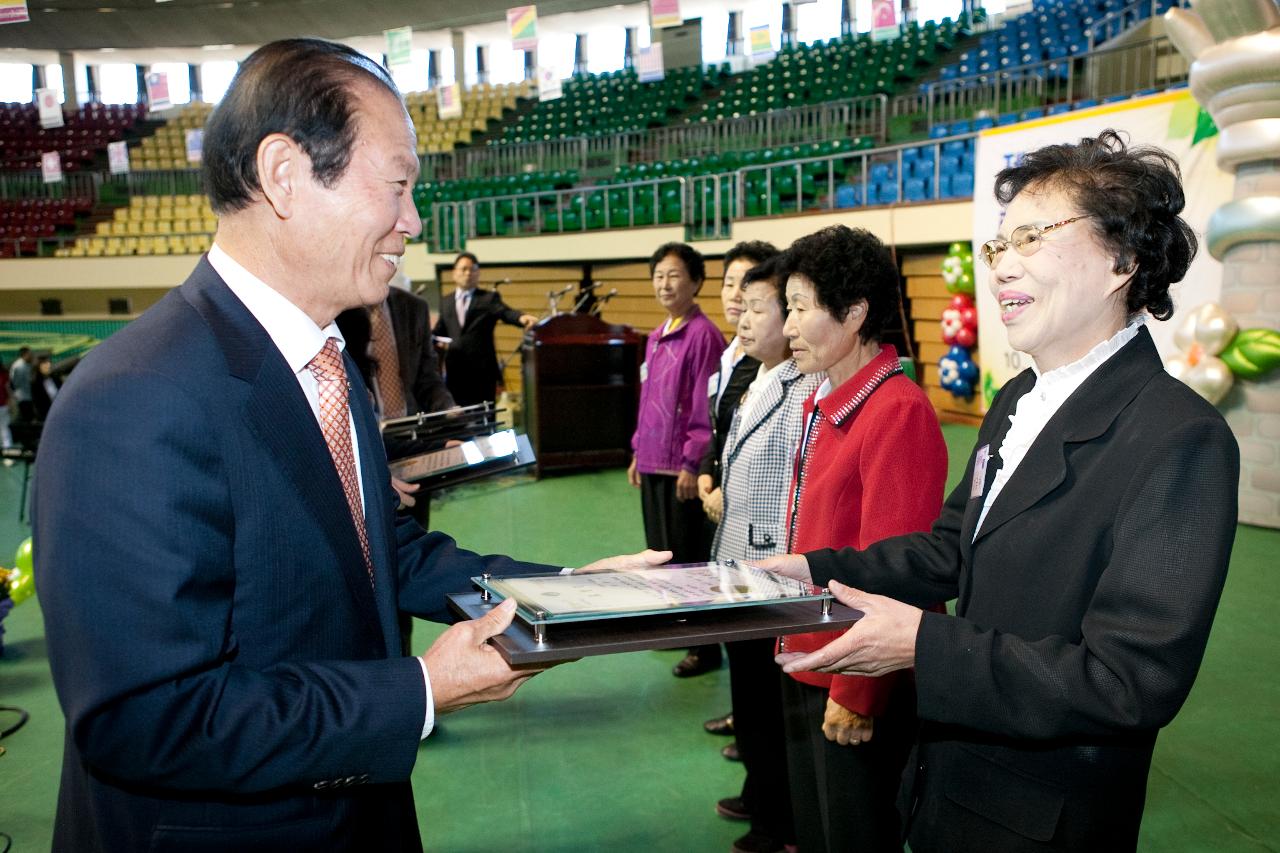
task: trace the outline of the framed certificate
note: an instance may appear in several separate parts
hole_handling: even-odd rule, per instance
[[[536,574],[496,578],[487,576],[473,579],[481,592],[449,596],[450,605],[458,614],[475,619],[508,597],[517,600],[517,617],[508,630],[491,641],[511,664],[548,663],[595,655],[778,636],[820,630],[834,630],[852,625],[863,614],[836,603],[827,590],[777,575],[747,563],[725,562],[665,566],[640,570],[578,574]]]

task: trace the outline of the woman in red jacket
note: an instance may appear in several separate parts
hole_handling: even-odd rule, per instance
[[[894,347],[880,343],[884,330],[899,315],[899,274],[887,248],[867,231],[832,226],[796,241],[786,254],[788,318],[785,328],[798,368],[805,373],[827,372],[827,379],[804,405],[804,430],[794,473],[788,525],[788,553],[843,546],[862,548],[883,538],[928,529],[940,511],[946,472],[946,450],[934,411],[921,389],[905,376]],[[901,851],[900,820],[895,803],[902,771],[914,734],[914,693],[910,670],[876,678],[804,672],[783,676],[789,770],[800,851]],[[787,637],[786,651],[811,651],[840,635],[833,632]]]

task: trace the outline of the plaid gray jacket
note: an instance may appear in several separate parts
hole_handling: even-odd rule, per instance
[[[795,456],[803,430],[802,405],[826,377],[822,374],[806,376],[800,373],[793,360],[788,360],[759,393],[766,396],[749,423],[742,420],[743,404],[739,402],[726,438],[721,461],[722,468],[723,514],[713,544],[712,553],[716,559],[753,560],[784,552],[786,542],[785,527]]]

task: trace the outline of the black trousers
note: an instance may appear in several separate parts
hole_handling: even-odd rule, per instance
[[[786,677],[782,677],[788,764],[794,816],[800,853],[877,853],[881,851],[902,852],[902,821],[896,804],[903,771],[916,731],[913,690],[900,689],[886,714],[875,719],[872,739],[857,746],[843,746],[827,740],[821,730],[829,691]]]
[[[640,474],[643,522],[647,547],[656,550],[672,550],[672,563],[705,562],[708,558],[710,543],[701,502],[697,499],[682,501],[676,500],[676,476],[661,474]]]
[[[796,839],[787,766],[787,750],[784,726],[782,682],[785,677],[774,660],[775,639],[766,638],[727,643],[730,673],[734,734],[746,772],[741,797],[751,817],[751,829],[783,843],[793,843]]]

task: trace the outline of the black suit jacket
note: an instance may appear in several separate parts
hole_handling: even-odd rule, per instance
[[[1135,848],[1156,732],[1174,718],[1194,682],[1223,585],[1236,528],[1239,446],[1218,411],[1165,371],[1145,327],[1077,389],[1045,427],[993,504],[975,541],[974,531],[997,460],[973,494],[974,458],[931,532],[886,540],[863,551],[819,552],[808,555],[815,584],[836,578],[872,592],[922,604],[956,597],[956,616],[925,612],[916,640],[916,677],[921,728],[917,757],[904,779],[913,851],[1125,850]],[[1034,387],[1035,375],[1027,370],[1001,389],[981,427],[977,446],[996,454],[1020,397]]]
[[[429,306],[424,300],[404,290],[392,288],[387,299],[398,360],[402,387],[408,414],[440,411],[453,407],[455,403],[439,370],[431,327]],[[355,361],[366,383],[371,383],[375,367],[367,352],[371,332],[368,311],[361,307],[343,312],[336,320],[347,342],[347,350]]]
[[[44,433],[33,499],[37,589],[45,615],[50,668],[67,725],[54,845],[56,851],[243,851],[420,850],[409,776],[419,749],[426,699],[419,661],[399,655],[398,610],[448,621],[444,593],[469,589],[471,575],[531,571],[532,565],[462,552],[448,536],[424,531],[397,507],[367,392],[349,358],[347,364],[374,584],[370,582],[348,505],[319,425],[290,367],[254,317],[203,259],[187,282],[87,355],[56,399]]]
[[[495,386],[501,379],[493,337],[494,328],[499,321],[512,325],[520,325],[520,312],[508,307],[497,292],[475,288],[463,324],[459,325],[455,300],[458,290],[441,300],[440,314],[434,329],[435,334],[452,339],[446,355],[446,383],[457,404],[466,405],[494,399]]]

